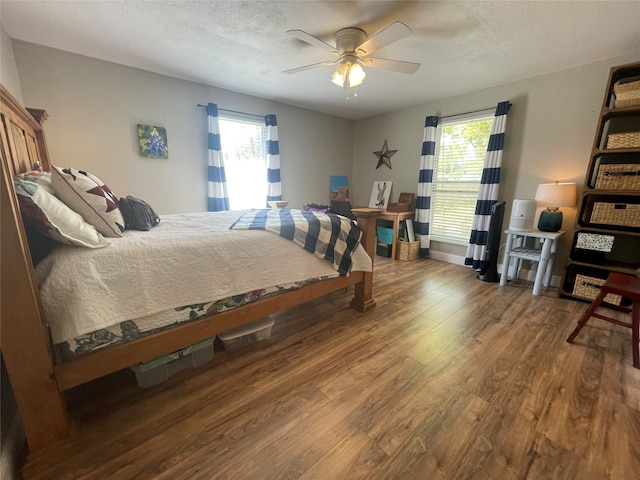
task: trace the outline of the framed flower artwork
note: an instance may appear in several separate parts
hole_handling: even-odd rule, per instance
[[[140,156],[151,158],[161,158],[165,159],[169,158],[166,128],[148,125],[139,124],[137,125],[140,150]]]

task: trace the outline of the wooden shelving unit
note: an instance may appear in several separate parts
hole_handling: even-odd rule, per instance
[[[621,91],[640,81],[640,61],[611,68],[596,131],[576,221],[573,242],[563,274],[559,292],[561,296],[590,301],[595,297],[599,287],[611,271],[633,274],[640,268],[640,100],[624,100]],[[627,144],[621,145],[620,138]]]

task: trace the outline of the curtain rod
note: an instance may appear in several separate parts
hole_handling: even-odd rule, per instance
[[[439,119],[443,119],[466,115],[476,113],[494,110],[495,112],[496,107],[494,106],[460,113],[443,116],[438,116]],[[239,114],[244,115],[251,116],[264,119],[265,116],[251,113],[233,110],[228,109],[218,108],[219,112],[220,111]],[[207,108],[207,105],[197,104],[197,106],[203,108]]]
[[[218,108],[218,111],[220,111],[239,114],[244,115],[251,116],[263,119],[265,118],[265,116],[251,113],[244,112],[233,110]],[[207,108],[207,105],[197,104],[197,106],[203,108]]]
[[[496,106],[492,106],[494,107],[489,107],[470,111],[461,113],[453,114],[444,116],[440,116],[437,118],[442,119],[449,118],[459,116],[482,112],[487,111],[496,110]]]

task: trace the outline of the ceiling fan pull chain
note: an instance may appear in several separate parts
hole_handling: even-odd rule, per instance
[[[352,97],[354,101],[358,98],[357,88],[355,87],[353,87],[353,93]],[[349,101],[350,99],[350,97],[349,92],[351,88],[347,87],[345,87],[345,89],[347,92],[346,100],[344,101]]]

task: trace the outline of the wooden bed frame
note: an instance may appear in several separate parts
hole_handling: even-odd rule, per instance
[[[55,365],[47,325],[42,312],[42,307],[26,236],[12,180],[15,173],[28,171],[37,160],[46,171],[51,165],[42,125],[48,116],[44,110],[26,109],[0,84],[0,93],[2,177],[0,182],[1,226],[1,324],[0,347],[9,375],[31,454],[69,436],[69,420],[64,399],[64,391],[156,356],[171,352],[222,332],[355,284],[355,293],[350,306],[364,313],[376,306],[372,296],[373,272],[357,272],[320,282],[251,303],[233,310],[223,312],[127,343],[92,353],[69,362]],[[353,210],[363,231],[362,243],[370,257],[374,259],[376,238],[375,225],[381,210],[365,208]]]

